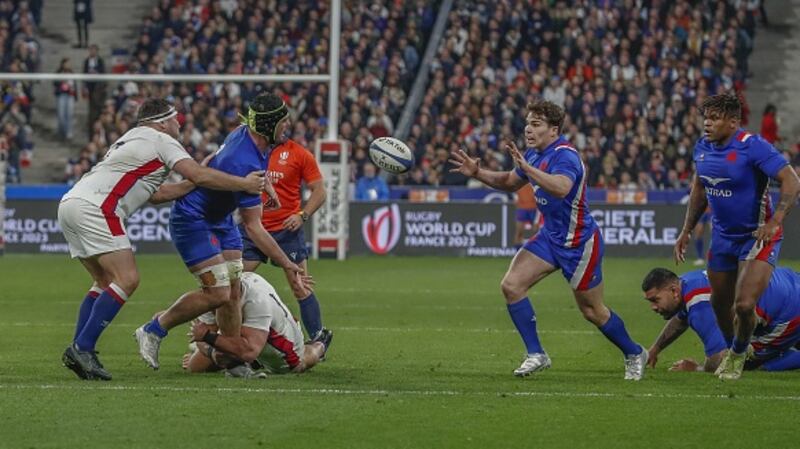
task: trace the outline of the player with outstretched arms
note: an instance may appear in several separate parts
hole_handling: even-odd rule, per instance
[[[161,341],[173,327],[186,322],[208,311],[217,309],[217,317],[222,332],[228,335],[239,335],[241,323],[241,311],[235,294],[239,290],[230,286],[237,283],[243,268],[242,255],[242,240],[232,214],[238,207],[245,227],[258,248],[288,271],[298,274],[303,271],[288,258],[261,224],[262,199],[259,194],[224,192],[198,188],[177,200],[172,207],[170,219],[170,231],[173,241],[187,268],[198,280],[200,288],[183,295],[168,309],[134,331],[141,357],[152,369],[159,369],[158,352]],[[266,169],[271,149],[285,141],[288,119],[288,108],[281,98],[271,93],[259,94],[251,103],[244,124],[229,134],[223,145],[210,162],[208,166],[230,173],[237,174],[257,169]],[[280,207],[272,187],[267,187],[269,198],[267,206]],[[296,275],[289,280],[305,286],[305,277]]]
[[[746,351],[756,323],[756,303],[768,285],[773,269],[777,262],[783,238],[782,222],[800,193],[800,180],[793,169],[777,150],[760,136],[751,134],[740,127],[741,105],[735,94],[722,94],[707,97],[702,105],[704,136],[696,143],[693,156],[696,170],[683,228],[676,241],[674,252],[676,263],[684,261],[692,231],[709,203],[713,212],[711,242],[707,264],[711,291],[711,301],[721,330],[730,347],[717,372],[721,380],[735,380],[741,376],[744,366]],[[780,182],[780,196],[777,206],[773,208],[770,192],[770,178]]]
[[[707,272],[700,270],[689,272],[679,276],[665,268],[655,268],[648,273],[642,283],[642,291],[652,310],[669,320],[649,350],[648,365],[655,368],[660,353],[690,328],[699,336],[703,344],[706,358],[701,364],[690,359],[678,360],[669,369],[675,371],[694,371],[715,372],[726,354],[727,345],[717,324],[714,312],[710,304],[711,290]],[[796,348],[800,340],[800,275],[789,268],[777,267],[773,272],[768,285],[756,304],[756,325],[744,369],[762,369],[768,371],[779,371],[800,369],[800,352]]]
[[[65,350],[62,361],[82,379],[110,380],[111,376],[97,358],[95,346],[101,334],[114,318],[139,285],[139,275],[124,222],[135,211],[151,198],[158,196],[162,185],[171,171],[175,171],[189,180],[185,183],[191,186],[198,185],[206,188],[248,192],[259,195],[264,184],[263,169],[240,173],[245,177],[234,176],[201,166],[194,161],[177,140],[180,128],[175,108],[163,99],[148,99],[141,106],[137,114],[137,126],[127,132],[114,143],[101,161],[66,193],[59,204],[58,219],[73,258],[78,258],[95,281],[80,306],[73,343]]]
[[[527,356],[520,367],[514,371],[515,376],[523,376],[550,367],[551,361],[539,341],[536,316],[527,294],[529,289],[553,272],[560,270],[569,284],[579,309],[585,318],[596,326],[623,354],[625,361],[625,380],[640,380],[644,374],[647,352],[630,338],[620,317],[606,307],[603,301],[602,260],[604,247],[601,233],[590,214],[586,199],[586,184],[587,173],[577,150],[560,135],[564,120],[564,109],[550,101],[539,101],[528,104],[525,131],[526,152],[522,155],[513,142],[507,142],[506,146],[517,168],[506,172],[491,171],[480,168],[478,158],[472,158],[462,150],[452,153],[451,163],[455,165],[454,171],[477,179],[491,187],[506,191],[516,191],[527,183],[532,183],[538,208],[544,216],[544,226],[518,251],[502,281],[501,286],[510,316],[522,338],[527,350]]]

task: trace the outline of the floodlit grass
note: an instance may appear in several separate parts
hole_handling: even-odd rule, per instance
[[[562,277],[556,273],[531,292],[544,346],[554,360],[552,369],[521,380],[510,375],[522,359],[523,347],[506,312],[498,286],[509,260],[437,258],[357,258],[342,262],[325,261],[311,262],[326,325],[336,333],[328,360],[307,374],[278,376],[258,381],[226,379],[219,375],[186,375],[180,368],[180,358],[186,347],[185,326],[174,329],[161,348],[161,371],[151,372],[139,358],[131,331],[195,284],[176,256],[139,256],[142,283],[98,344],[103,363],[114,376],[113,382],[82,382],[60,365],[60,355],[71,339],[78,306],[90,282],[80,264],[62,256],[5,255],[0,264],[0,448],[228,447],[395,448],[459,447],[667,448],[678,447],[794,447],[797,441],[797,415],[800,410],[800,373],[747,373],[739,382],[723,384],[712,375],[667,372],[671,362],[684,357],[702,358],[701,342],[690,332],[661,355],[659,366],[638,383],[623,382],[622,356],[580,315]],[[606,301],[624,320],[634,339],[649,347],[664,321],[648,309],[637,286],[651,267],[671,263],[667,260],[609,259],[605,261]],[[261,268],[291,308],[298,310],[281,273],[272,268]]]

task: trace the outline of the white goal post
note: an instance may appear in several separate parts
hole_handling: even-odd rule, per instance
[[[280,83],[298,83],[315,82],[328,84],[328,126],[326,136],[316,143],[316,147],[309,150],[317,152],[321,145],[325,146],[332,144],[345,150],[349,150],[349,143],[338,139],[339,111],[339,71],[341,24],[341,0],[331,0],[331,17],[328,74],[273,74],[263,75],[257,74],[227,75],[167,74],[94,74],[72,73],[0,73],[0,81],[52,81],[63,80],[109,82],[176,82],[199,83],[235,82]],[[338,230],[336,234],[338,239],[335,257],[340,260],[344,258],[347,234],[348,204],[347,188],[329,188],[327,204],[323,205],[325,219],[320,219],[316,213],[312,218],[312,238],[313,254],[315,258],[320,255],[319,246],[320,235],[329,246],[332,234],[329,231],[331,222],[342,223],[345,231]],[[336,180],[337,186],[349,180],[349,173],[340,173],[341,161],[337,161],[334,167],[318,158],[323,174],[341,174],[342,178]],[[2,239],[2,226],[4,215],[0,215],[0,239]],[[3,198],[0,196],[0,212],[3,212]],[[349,153],[343,153],[345,167]],[[336,190],[336,198],[332,197],[331,190]],[[321,255],[333,254],[323,250]],[[329,204],[337,204],[335,208],[330,208]],[[2,251],[2,240],[0,240],[0,254]]]

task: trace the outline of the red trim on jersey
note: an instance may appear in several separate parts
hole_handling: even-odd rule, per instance
[[[765,245],[760,252],[756,255],[755,260],[768,261],[770,254],[778,241],[782,238],[782,227],[779,227],[777,232],[769,244]]]
[[[164,164],[158,159],[154,159],[141,166],[124,174],[111,191],[101,205],[101,209],[104,215],[110,231],[113,236],[125,235],[120,219],[116,214],[116,208],[120,198],[124,197],[137,181],[164,166]]]
[[[300,362],[300,357],[294,350],[294,344],[282,335],[278,333],[272,328],[270,328],[268,339],[268,343],[284,354],[284,359],[293,370]]]
[[[800,317],[796,317],[789,321],[786,327],[782,333],[773,340],[770,344],[774,346],[778,346],[784,342],[788,338],[794,334],[800,326]]]
[[[105,290],[106,294],[107,293],[118,303],[121,305],[125,305],[125,300],[112,288],[110,287]]]
[[[683,301],[686,303],[690,302],[695,296],[703,294],[710,294],[711,290],[710,286],[708,287],[701,287],[690,291],[684,296]]]
[[[601,237],[598,230],[596,231],[594,237],[591,256],[583,276],[576,290],[580,291],[588,289],[588,286],[594,277],[594,272],[598,263],[599,247]]]
[[[751,134],[748,133],[744,131],[740,130],[737,134],[735,138],[736,140],[740,142],[744,142]]]
[[[574,248],[578,246],[580,242],[582,236],[585,230],[585,208],[581,206],[585,203],[585,198],[587,187],[584,182],[584,184],[581,192],[581,196],[578,202],[577,206],[578,210],[576,220],[576,224],[572,241],[570,247]],[[582,179],[585,179],[585,173]]]
[[[763,309],[758,306],[756,306],[755,311],[756,314],[767,324],[771,322],[771,318],[769,316]]]

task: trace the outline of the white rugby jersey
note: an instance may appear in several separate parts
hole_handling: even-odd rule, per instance
[[[87,201],[101,208],[107,218],[118,217],[124,219],[144,204],[166,179],[177,162],[191,157],[179,142],[170,136],[146,126],[139,126],[128,131],[110,147],[103,160],[93,167],[91,171],[85,175],[61,199],[78,198]]]
[[[303,334],[299,324],[295,319],[285,304],[279,298],[273,286],[257,273],[245,272],[241,276],[242,291],[241,302],[243,326],[261,330],[268,332],[267,342],[257,358],[267,370],[276,373],[282,373],[290,371],[299,364],[304,350]],[[213,310],[204,314],[200,317],[201,321],[207,324],[217,324]]]

